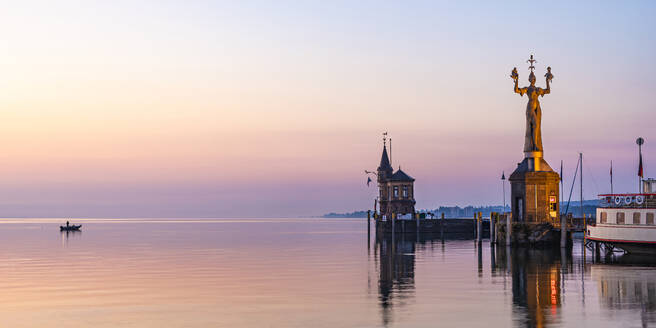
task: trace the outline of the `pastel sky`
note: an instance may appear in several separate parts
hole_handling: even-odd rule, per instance
[[[380,159],[383,130],[393,137],[393,164],[416,178],[417,208],[433,208],[439,205],[501,204],[500,174],[511,172],[522,158],[526,98],[513,93],[509,70],[518,66],[521,84],[527,84],[527,56],[535,53],[539,87],[547,65],[553,69],[552,93],[542,99],[545,158],[555,169],[563,159],[569,187],[579,151],[584,153],[585,198],[609,191],[608,174],[610,160],[614,163],[615,191],[636,191],[637,149],[635,137],[647,139],[643,148],[646,176],[656,176],[656,65],[656,3],[649,1],[540,2],[390,1],[69,1],[3,1],[0,16],[0,216],[169,217],[270,217],[314,215],[370,208],[376,189],[366,187],[364,169],[375,169]]]

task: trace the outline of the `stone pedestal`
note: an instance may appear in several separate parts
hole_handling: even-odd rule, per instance
[[[526,154],[527,156],[518,166],[509,178],[511,186],[511,206],[513,222],[538,223],[553,223],[558,216],[559,210],[559,188],[560,178],[558,173],[554,172],[542,157],[532,157],[538,154]]]

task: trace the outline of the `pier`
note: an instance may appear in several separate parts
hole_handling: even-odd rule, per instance
[[[555,220],[551,222],[536,223],[526,222],[512,222],[510,214],[491,213],[491,217],[483,218],[480,212],[471,218],[430,218],[417,215],[413,218],[397,218],[384,219],[378,215],[372,215],[369,211],[368,224],[368,234],[371,235],[371,226],[370,222],[373,216],[376,239],[380,236],[404,235],[429,236],[456,236],[460,239],[482,240],[487,239],[490,243],[516,247],[529,246],[542,248],[547,247],[555,247],[570,248],[572,244],[572,234],[584,232],[586,225],[594,221],[592,217],[578,218],[564,215],[562,220]]]
[[[377,235],[382,234],[389,234],[393,233],[400,234],[434,234],[451,233],[468,235],[475,239],[477,235],[477,219],[469,218],[451,218],[449,219],[428,219],[410,220],[406,219],[386,220],[375,220],[375,230]],[[489,223],[489,219],[486,220],[482,219],[482,238],[489,238],[490,234]]]

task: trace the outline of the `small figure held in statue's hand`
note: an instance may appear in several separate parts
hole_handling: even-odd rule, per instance
[[[515,81],[519,80],[518,79],[518,74],[517,69],[518,68],[514,67],[511,73],[510,77]]]
[[[547,67],[547,74],[546,72],[545,77],[547,82],[551,82],[553,78],[553,74],[551,72],[551,67]]]

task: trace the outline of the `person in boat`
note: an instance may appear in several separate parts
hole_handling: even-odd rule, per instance
[[[66,226],[68,229],[69,225],[69,221],[66,222]]]

